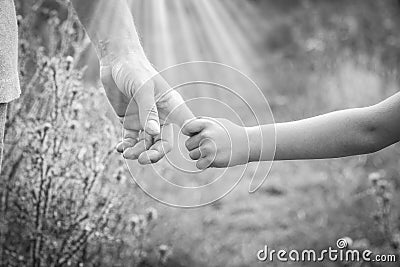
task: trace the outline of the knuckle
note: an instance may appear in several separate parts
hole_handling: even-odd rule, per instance
[[[205,155],[207,155],[213,152],[211,151],[213,150],[211,146],[207,145],[204,145],[202,149],[202,153]]]
[[[168,149],[168,152],[172,150],[174,146],[174,142],[173,137],[172,139],[164,140],[164,142]]]
[[[211,120],[208,119],[204,121],[204,125],[207,127],[208,127],[212,126],[214,122]]]
[[[173,90],[171,90],[171,91],[163,93],[160,97],[159,101],[165,108],[168,104],[172,104],[171,103],[176,105],[177,104],[183,103],[184,101],[181,95],[177,92]]]
[[[134,93],[133,97],[137,100],[148,97],[148,93],[149,94],[153,95],[153,92],[154,84],[152,80],[145,79],[140,77],[135,77],[137,78],[131,78],[129,79],[130,83],[129,88],[133,88],[134,92]]]
[[[200,151],[202,155],[208,154],[209,152],[207,147],[203,145],[203,146],[200,147]]]
[[[214,142],[209,138],[205,139],[204,139],[202,143],[203,148],[204,147],[209,151],[214,150]]]
[[[203,139],[210,137],[210,132],[208,130],[204,130],[200,133],[200,137]]]
[[[205,159],[207,162],[211,164],[215,159],[214,154],[209,154]]]
[[[148,91],[153,89],[154,87],[154,82],[153,80],[148,78],[149,77],[140,76],[142,77],[137,77],[137,79],[135,79],[135,84],[141,89],[140,91],[144,92],[148,92]]]
[[[144,109],[145,114],[143,115],[154,116],[152,117],[157,116],[158,118],[158,112],[155,106],[147,108]]]
[[[164,154],[168,153],[172,150],[172,146],[174,146],[168,142],[163,142],[162,145],[162,152],[163,150]]]
[[[213,149],[212,148],[208,143],[206,146],[205,144],[205,150],[207,153],[211,153]]]

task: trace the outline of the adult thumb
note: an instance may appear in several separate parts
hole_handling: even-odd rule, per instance
[[[145,132],[152,136],[160,134],[160,128],[159,117],[155,99],[154,98],[154,86],[153,82],[149,81],[143,85],[139,90],[134,97],[138,107],[139,111],[139,115],[140,123]]]

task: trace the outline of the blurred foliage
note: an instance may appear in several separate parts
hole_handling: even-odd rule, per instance
[[[390,69],[399,66],[400,55],[399,51],[400,43],[400,35],[397,29],[400,23],[400,3],[396,0],[375,1],[371,0],[339,0],[335,1],[307,0],[282,1],[264,0],[253,0],[265,14],[272,17],[280,17],[285,18],[274,30],[273,35],[266,36],[266,41],[269,48],[276,52],[283,53],[287,56],[300,55],[304,52],[313,50],[339,53],[347,49],[356,54],[377,55]]]
[[[252,3],[260,15],[264,31],[260,33],[262,37],[254,46],[262,58],[256,78],[269,97],[271,106],[278,120],[298,119],[338,109],[373,104],[381,98],[394,93],[394,85],[388,83],[394,81],[398,86],[398,68],[400,61],[400,35],[397,29],[400,24],[400,3],[396,0],[375,1],[371,0],[340,0],[336,1],[300,0],[289,1],[253,0]]]
[[[16,1],[20,38],[19,54],[21,85],[23,92],[21,98],[9,105],[5,139],[6,143],[2,175],[0,181],[0,266],[84,266],[88,265],[103,266],[141,266],[150,262],[163,264],[167,262],[170,251],[167,245],[148,247],[149,237],[157,219],[157,211],[151,208],[147,210],[136,207],[138,200],[134,189],[129,184],[123,162],[113,152],[119,133],[117,129],[105,115],[104,105],[98,99],[105,98],[99,90],[83,85],[82,79],[85,69],[77,67],[80,58],[89,42],[70,7],[66,1]]]

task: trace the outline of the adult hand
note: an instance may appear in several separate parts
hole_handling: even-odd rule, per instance
[[[106,61],[101,62],[101,80],[104,86],[108,98],[113,108],[118,116],[124,124],[124,133],[122,142],[117,145],[117,150],[122,153],[125,158],[134,160],[138,159],[140,164],[147,164],[157,162],[167,153],[172,149],[173,143],[173,138],[172,123],[183,125],[185,120],[193,118],[193,115],[184,102],[180,94],[170,88],[167,82],[158,74],[146,57],[142,54],[129,53]]]

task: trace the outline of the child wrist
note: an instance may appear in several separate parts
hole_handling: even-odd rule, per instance
[[[249,147],[248,156],[248,162],[259,161],[261,156],[261,143],[260,145],[261,135],[260,128],[258,127],[245,127],[246,132],[248,139],[248,149]]]

